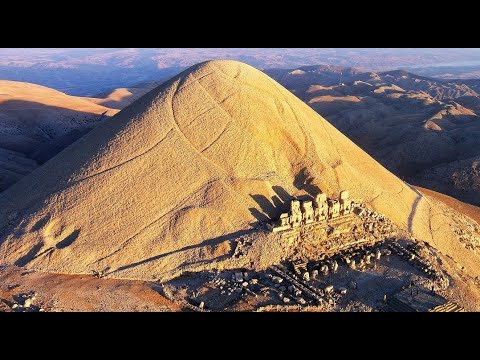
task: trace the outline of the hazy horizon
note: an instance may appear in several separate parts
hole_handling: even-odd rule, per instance
[[[162,81],[197,63],[214,59],[235,59],[249,64],[262,70],[274,68],[295,68],[314,65],[331,65],[356,68],[363,71],[380,71],[402,69],[413,71],[421,75],[449,78],[480,78],[480,49],[409,48],[229,48],[2,48],[0,52],[0,79],[30,82],[50,87],[74,95],[92,96],[117,87],[126,87],[147,81]]]

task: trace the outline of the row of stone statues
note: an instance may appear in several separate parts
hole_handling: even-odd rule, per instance
[[[302,201],[298,200],[292,200],[290,204],[290,209],[289,213],[282,213],[279,219],[271,224],[266,225],[273,232],[283,231],[297,228],[306,225],[323,222],[353,213],[353,203],[349,196],[349,191],[342,191],[338,199],[328,199],[325,193],[318,194],[313,200]]]

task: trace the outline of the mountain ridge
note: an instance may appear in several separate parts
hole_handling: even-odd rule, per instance
[[[276,242],[265,234],[253,231],[251,224],[278,216],[281,208],[268,209],[264,199],[276,201],[276,187],[293,196],[309,193],[311,184],[333,197],[346,189],[400,226],[460,261],[474,273],[478,273],[476,256],[460,244],[444,207],[419,193],[387,170],[286,89],[253,67],[234,61],[224,60],[198,64],[151,91],[93,130],[28,176],[0,195],[0,257],[20,265],[55,272],[80,273],[100,271],[112,277],[146,279],[169,279],[183,272],[213,266],[229,266],[235,239],[247,232],[256,238],[251,252],[244,260],[244,265],[267,266],[280,260],[284,255]]]

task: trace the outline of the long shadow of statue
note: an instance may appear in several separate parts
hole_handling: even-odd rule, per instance
[[[260,209],[254,208],[250,208],[249,210],[253,216],[257,219],[259,223],[263,223],[270,222],[273,220],[277,219],[280,215],[282,213],[288,212],[290,205],[290,201],[295,198],[290,195],[283,187],[279,186],[273,186],[272,188],[275,193],[270,199],[265,196],[261,194],[250,195],[255,202],[259,205]],[[257,225],[257,223],[250,225]]]
[[[321,190],[318,186],[313,183],[313,179],[310,175],[307,168],[303,168],[303,169],[299,171],[299,173],[295,176],[293,184],[297,189],[302,190],[303,190],[313,197],[314,197],[321,192]]]

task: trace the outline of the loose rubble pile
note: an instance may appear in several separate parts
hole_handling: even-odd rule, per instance
[[[466,249],[473,250],[480,250],[480,236],[477,234],[480,234],[480,228],[472,223],[465,221],[463,222],[462,226],[459,226],[454,229],[455,234],[457,235],[460,242]]]
[[[246,253],[251,246],[252,245],[252,241],[246,238],[242,237],[240,239],[236,240],[235,245],[234,254],[232,255],[236,258],[238,258],[246,254]]]
[[[388,284],[388,278],[382,275],[389,268],[393,254],[405,264],[398,268],[398,259],[393,271],[402,272],[405,279],[410,278],[414,269],[419,270],[414,275],[423,279],[422,286],[429,286],[436,289],[445,289],[448,285],[448,278],[435,265],[425,244],[417,242],[405,231],[401,230],[384,216],[368,208],[363,204],[356,203],[353,213],[322,225],[301,226],[296,230],[281,232],[280,236],[293,236],[296,246],[291,256],[281,263],[270,267],[265,271],[257,271],[242,269],[211,274],[202,295],[196,294],[189,302],[192,310],[199,311],[242,309],[241,304],[250,304],[249,310],[261,309],[265,311],[277,309],[282,306],[287,311],[298,311],[315,308],[325,311],[332,311],[355,305],[371,311],[385,310],[391,295],[410,286],[407,280],[397,289]],[[385,293],[376,294],[379,299],[369,305],[361,305],[362,296],[367,296],[362,278],[363,273],[368,277],[381,277],[385,283]],[[239,256],[252,246],[251,237],[242,237],[236,241],[234,254]]]
[[[383,215],[376,212],[370,209],[366,208],[365,203],[355,210],[357,214],[363,221],[364,230],[372,234],[377,238],[395,237],[398,233],[398,229],[395,228],[397,227]]]
[[[33,293],[23,294],[15,296],[15,302],[11,305],[11,309],[16,312],[42,312],[45,310],[44,309],[34,305],[34,303],[36,299],[38,294],[35,292],[31,292]]]

